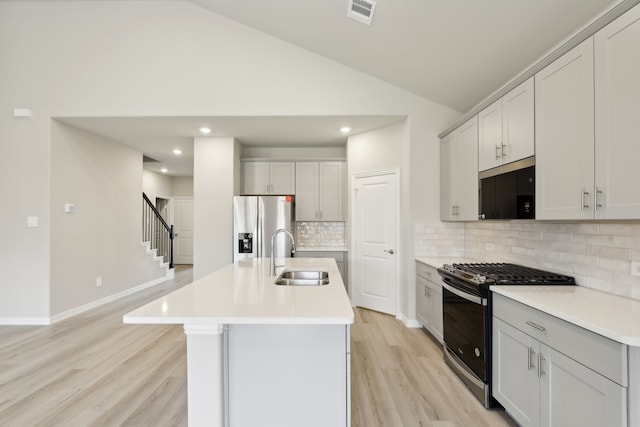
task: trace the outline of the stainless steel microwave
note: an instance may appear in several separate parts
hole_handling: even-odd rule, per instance
[[[535,219],[535,157],[528,158],[487,170],[479,173],[479,219]]]

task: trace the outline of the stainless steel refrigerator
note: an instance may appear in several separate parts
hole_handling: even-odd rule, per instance
[[[287,229],[294,235],[295,221],[294,196],[235,196],[234,201],[234,232],[233,236],[234,244],[234,262],[243,258],[271,257],[271,236],[278,229]],[[292,257],[292,248],[291,241],[285,233],[281,233],[277,236],[275,244],[275,257]]]

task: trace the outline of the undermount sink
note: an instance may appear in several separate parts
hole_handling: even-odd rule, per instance
[[[275,282],[276,285],[293,286],[319,286],[329,284],[329,279],[328,272],[324,271],[304,270],[284,270],[277,278]]]

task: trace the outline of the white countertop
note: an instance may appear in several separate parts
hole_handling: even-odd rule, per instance
[[[236,262],[126,314],[123,319],[125,323],[176,324],[351,324],[354,320],[354,314],[337,266],[333,258],[276,258],[276,265],[285,264],[286,268],[323,270],[328,272],[330,283],[322,286],[282,286],[274,284],[276,277],[269,276],[269,258],[262,259],[249,259]],[[277,268],[277,274],[281,272],[283,268]]]
[[[431,266],[437,268],[441,267],[445,264],[462,263],[475,263],[480,261],[470,258],[462,257],[446,256],[441,257],[416,257],[415,260]]]
[[[640,346],[640,301],[627,298],[595,290],[581,286],[490,286],[492,291],[594,332],[618,342],[632,346]]]

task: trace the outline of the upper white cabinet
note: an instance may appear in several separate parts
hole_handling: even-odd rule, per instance
[[[287,195],[292,195],[296,193],[295,180],[295,162],[263,162],[245,161],[243,164],[243,195],[264,195],[268,194]]]
[[[533,156],[535,152],[534,131],[534,81],[532,77],[486,108],[478,114],[479,127],[478,146],[479,144],[478,155],[479,171],[485,170],[528,157]]]
[[[640,192],[636,186],[640,181],[640,168],[638,164],[640,151],[640,6],[636,6],[601,30],[594,37],[595,55],[595,189],[596,200],[591,199],[596,219],[640,219]]]
[[[536,219],[584,219],[593,217],[594,150],[593,40],[589,38],[539,72],[535,76],[535,121],[536,143]]]
[[[478,120],[477,115],[441,140],[441,216],[441,220],[463,221],[478,220]]]
[[[343,210],[344,162],[336,161],[329,162],[297,162],[295,175],[296,195],[296,221],[344,221]]]
[[[640,155],[640,144],[637,140],[640,110],[640,39],[640,6],[636,6],[536,75],[536,219],[640,219],[640,195],[635,184],[640,181],[640,170],[637,166],[637,160]]]

